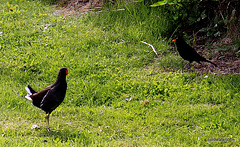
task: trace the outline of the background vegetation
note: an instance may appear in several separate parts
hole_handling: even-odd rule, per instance
[[[226,33],[232,40],[239,45],[239,38],[240,40],[239,31],[239,24],[240,14],[236,11],[239,9],[240,3],[239,1],[223,0],[211,0],[207,1],[189,0],[162,0],[155,3],[152,1],[153,4],[150,4],[151,7],[162,7],[166,15],[168,15],[168,20],[174,22],[172,26],[175,28],[178,28],[178,32],[180,35],[183,31],[189,35],[192,35],[192,33],[197,33],[193,35],[199,34],[198,36],[211,38],[216,40],[220,37],[226,37]]]
[[[0,91],[0,132],[0,146],[62,146],[214,146],[218,145],[233,146],[239,146],[239,100],[240,96],[239,75],[203,74],[199,72],[182,72],[183,61],[170,47],[168,38],[163,37],[172,27],[172,23],[164,13],[164,9],[160,7],[154,9],[150,8],[143,3],[132,3],[107,7],[100,13],[88,13],[70,17],[56,13],[55,8],[44,1],[10,0],[1,0],[0,5],[0,78],[1,82]],[[66,66],[70,74],[67,78],[68,88],[65,100],[52,114],[50,118],[50,133],[45,127],[44,113],[24,98],[26,94],[24,87],[28,84],[39,90],[54,82],[58,71],[62,66]],[[156,58],[151,48],[139,42],[145,41],[153,45],[162,58]],[[164,72],[165,67],[171,67],[174,72]],[[120,7],[124,7],[126,11],[115,11]],[[225,139],[225,141],[212,141],[216,139]],[[33,127],[36,123],[37,127]]]

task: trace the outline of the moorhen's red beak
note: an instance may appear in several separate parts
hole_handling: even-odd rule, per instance
[[[174,42],[176,42],[176,39],[173,39],[175,40],[171,40]]]

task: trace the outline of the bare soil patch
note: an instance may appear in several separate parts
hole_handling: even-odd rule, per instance
[[[212,44],[210,49],[205,45],[197,45],[195,48],[199,54],[205,57],[215,63],[219,67],[214,67],[214,66],[208,63],[204,62],[201,63],[203,64],[193,63],[192,64],[193,68],[191,70],[195,71],[199,71],[203,73],[212,73],[231,74],[240,74],[240,48],[235,46],[229,38],[224,38],[223,40],[219,41],[221,43],[214,43]]]

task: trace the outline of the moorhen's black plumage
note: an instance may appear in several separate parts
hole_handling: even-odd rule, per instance
[[[28,94],[25,96],[27,99],[32,101],[33,105],[41,109],[46,112],[46,118],[45,116],[47,123],[47,128],[49,131],[49,117],[52,111],[56,109],[62,102],[64,99],[66,93],[67,87],[66,79],[66,75],[68,75],[68,71],[66,67],[63,67],[59,70],[58,75],[56,82],[48,86],[44,89],[42,91],[38,92],[31,88],[29,85],[26,87],[25,88],[29,94]]]
[[[184,60],[188,60],[189,62],[189,64],[193,62],[194,61],[195,61],[200,64],[201,64],[200,61],[204,62],[208,62],[214,65],[214,66],[218,66],[216,64],[208,60],[201,56],[190,46],[185,42],[183,38],[179,37],[177,38],[179,39],[174,39],[173,42],[176,42],[177,49],[180,55]]]

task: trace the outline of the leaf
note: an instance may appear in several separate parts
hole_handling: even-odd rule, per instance
[[[167,0],[162,0],[164,1],[159,1],[149,6],[151,7],[155,7],[162,6],[167,4],[166,1]]]
[[[205,11],[207,10],[204,10],[201,14],[201,18],[204,19],[208,16],[206,14]]]
[[[149,6],[152,7],[156,7],[165,5],[169,4],[168,5],[178,4],[171,1],[173,0],[162,0],[160,1],[159,1]]]
[[[179,18],[176,14],[173,18],[175,20],[177,20]]]
[[[219,31],[215,33],[214,34],[215,38],[216,37],[221,35],[221,32]]]
[[[207,28],[202,28],[198,31],[202,32],[205,32],[209,30],[209,28],[205,27]]]

